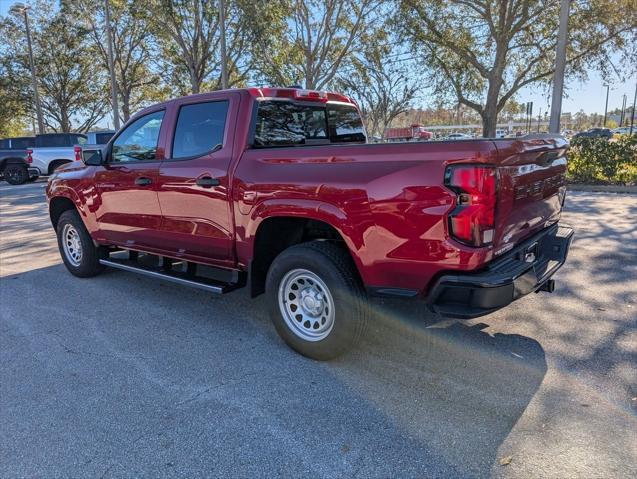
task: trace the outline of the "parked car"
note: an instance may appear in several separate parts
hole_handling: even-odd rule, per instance
[[[461,133],[451,133],[445,137],[445,140],[464,140],[471,139],[474,138],[470,135],[465,134]]]
[[[630,133],[630,127],[619,127],[612,130],[613,135],[629,135]],[[633,128],[633,134],[637,134],[637,128]]]
[[[497,129],[496,131],[495,138],[505,138],[507,135],[507,131],[503,129]]]
[[[604,138],[608,139],[612,138],[613,134],[610,129],[606,128],[592,128],[582,132],[577,133],[572,137],[575,138],[589,137],[594,138]]]
[[[37,169],[39,177],[52,174],[55,170],[65,164],[71,163],[75,161],[81,161],[81,149],[78,145],[86,144],[87,140],[87,136],[83,134],[73,133],[53,133],[47,134],[37,135],[35,139],[35,146],[28,151],[27,161],[31,167]]]
[[[27,149],[34,145],[34,137],[17,137],[15,138],[7,138],[0,140],[0,177],[4,178],[7,182],[13,185],[17,185],[22,184],[28,181],[37,179],[38,175],[37,170],[30,168],[27,162]]]
[[[286,88],[248,88],[213,92],[181,98],[149,107],[132,118],[108,143],[87,160],[54,172],[47,185],[48,208],[64,265],[76,277],[95,276],[108,266],[221,294],[246,285],[254,296],[266,293],[270,316],[278,333],[290,347],[309,357],[325,361],[344,352],[361,337],[369,317],[368,296],[419,299],[444,317],[471,318],[491,313],[532,292],[553,292],[553,276],[566,260],[573,230],[558,223],[565,195],[566,142],[562,137],[536,135],[529,139],[483,139],[470,142],[368,143],[356,103],[341,94]]]

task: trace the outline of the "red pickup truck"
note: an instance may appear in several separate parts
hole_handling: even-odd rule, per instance
[[[97,275],[106,265],[220,293],[248,285],[253,296],[267,293],[272,320],[281,337],[298,352],[316,359],[331,359],[349,349],[361,336],[368,319],[368,295],[421,299],[440,315],[468,319],[490,313],[531,292],[554,290],[553,275],[566,259],[573,230],[558,223],[565,196],[566,142],[558,137],[389,144],[368,144],[358,108],[349,98],[338,94],[289,88],[249,88],[194,95],[158,104],[138,113],[105,146],[83,161],[64,166],[50,178],[47,189],[50,216],[63,260],[70,273],[82,277]]]

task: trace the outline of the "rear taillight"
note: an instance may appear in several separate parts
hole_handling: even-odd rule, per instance
[[[29,149],[27,149],[26,152],[26,161],[28,164],[32,164],[33,162],[33,158],[32,156],[33,150]]]
[[[75,146],[74,149],[75,161],[82,161],[82,150],[80,146]]]
[[[445,185],[458,194],[456,207],[449,216],[450,234],[457,240],[468,245],[478,247],[486,246],[492,243],[495,235],[495,213],[497,182],[497,176],[495,168],[486,166],[448,166],[445,175]]]

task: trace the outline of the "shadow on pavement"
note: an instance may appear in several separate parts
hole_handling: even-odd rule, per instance
[[[57,281],[58,288],[44,291],[30,315],[4,309],[1,328],[11,344],[1,357],[4,367],[0,377],[5,392],[0,400],[0,418],[5,426],[0,445],[10,458],[0,470],[9,473],[19,466],[31,476],[45,469],[52,475],[109,472],[106,476],[139,472],[145,477],[178,476],[194,471],[236,477],[256,477],[265,472],[292,477],[489,477],[499,447],[538,390],[546,371],[545,353],[538,342],[520,335],[486,334],[482,324],[440,322],[417,302],[376,302],[369,332],[358,349],[335,361],[320,364],[290,351],[278,338],[267,317],[263,299],[251,301],[243,291],[220,297],[112,270],[90,280],[74,279],[60,265],[21,273],[17,279],[2,278],[4,300],[18,290],[28,294],[44,282]],[[32,453],[20,461],[19,451],[28,446]],[[48,391],[46,401],[35,391]],[[78,461],[88,464],[77,470]]]

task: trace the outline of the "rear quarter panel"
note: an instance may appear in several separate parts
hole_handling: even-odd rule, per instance
[[[48,167],[51,162],[57,160],[63,160],[74,161],[75,155],[73,147],[66,147],[62,148],[52,147],[51,148],[43,147],[41,148],[32,148],[33,153],[32,154],[33,162],[31,166],[38,168],[43,175],[48,174]]]
[[[301,216],[328,222],[341,233],[350,250],[365,284],[371,287],[390,287],[422,291],[432,278],[442,270],[474,269],[491,259],[491,250],[484,248],[466,248],[448,239],[445,214],[455,206],[455,195],[443,186],[444,172],[447,164],[456,162],[487,163],[494,160],[495,149],[491,141],[328,146],[289,148],[249,149],[243,154],[236,171],[234,182],[235,218],[237,233],[237,252],[240,263],[247,264],[252,257],[254,236],[260,222],[271,216]]]

